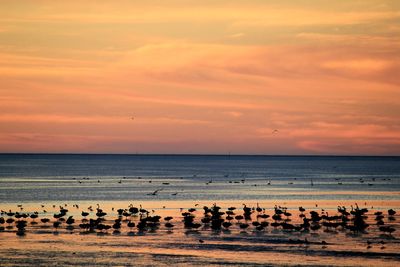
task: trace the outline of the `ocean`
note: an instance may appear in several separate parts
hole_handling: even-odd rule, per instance
[[[180,200],[239,200],[359,200],[400,200],[400,157],[296,156],[206,155],[123,155],[89,154],[0,154],[0,203],[50,202],[71,201],[103,201]]]

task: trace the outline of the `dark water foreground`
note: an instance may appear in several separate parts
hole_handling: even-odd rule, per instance
[[[83,242],[66,235],[60,236],[54,241],[48,241],[44,235],[33,239],[27,236],[24,241],[32,247],[26,247],[20,246],[10,239],[9,248],[1,249],[2,259],[2,266],[168,266],[292,266],[398,266],[400,258],[398,252],[385,252],[378,248],[370,251],[344,250],[348,245],[340,248],[339,245],[331,246],[327,249],[321,249],[321,245],[294,245],[278,239],[271,239],[270,235],[263,236],[262,241],[255,237],[247,237],[232,239],[221,238],[214,236],[206,239],[204,244],[198,244],[198,238],[205,238],[204,235],[195,235],[180,237],[172,234],[167,237],[156,237],[149,235],[142,237],[122,236],[117,238],[113,236],[102,237],[101,241],[94,237],[89,237]]]

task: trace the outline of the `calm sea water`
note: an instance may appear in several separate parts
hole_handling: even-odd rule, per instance
[[[302,200],[325,199],[366,199],[400,200],[400,157],[327,157],[305,156],[224,156],[202,155],[94,155],[76,154],[72,155],[22,154],[0,154],[0,203],[52,201],[151,200],[270,200],[298,199]]]

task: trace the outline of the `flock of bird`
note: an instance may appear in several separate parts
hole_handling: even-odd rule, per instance
[[[105,182],[108,183],[111,181],[104,181],[97,178],[97,181],[90,181],[90,177],[86,177],[78,178],[74,177],[72,180],[76,181],[80,184],[87,183],[95,183],[100,184]],[[160,187],[152,192],[145,194],[148,196],[157,196],[159,192],[163,191],[166,186],[173,185],[169,182],[156,182]],[[242,173],[239,180],[237,179],[230,180],[224,181],[230,184],[244,184],[247,182],[255,182],[252,180],[246,180],[246,174]],[[369,186],[373,186],[376,180],[377,179],[373,178],[369,181],[359,177],[359,179],[351,182],[348,184],[354,183],[365,184]],[[122,184],[124,180],[125,182],[135,177],[128,177],[124,176],[122,179],[118,178],[117,181],[118,184]],[[147,180],[140,176],[139,175],[136,179],[146,183],[154,184],[152,179]],[[341,178],[335,178],[335,183],[340,186],[344,186],[346,184],[341,181]],[[258,183],[252,183],[251,185],[256,187],[264,185],[263,180],[257,180]],[[216,182],[211,179],[207,180],[203,183],[208,186],[214,182]],[[270,186],[272,185],[272,180],[266,178],[265,185]],[[295,179],[286,183],[289,185],[294,185],[297,181],[296,177]],[[176,196],[184,191],[182,188],[180,192],[175,192],[169,194],[172,196]],[[317,184],[311,178],[310,182],[310,186],[313,187]],[[390,181],[392,178],[382,178],[382,181]],[[231,176],[228,174],[222,175],[225,179]],[[192,178],[196,178],[198,177],[195,173]],[[184,177],[180,177],[180,179],[184,179]]]
[[[299,206],[297,219],[285,207],[275,206],[271,211],[259,206],[249,207],[244,204],[241,208],[231,207],[224,210],[219,206],[215,204],[210,207],[205,206],[201,209],[193,208],[186,210],[181,209],[179,216],[175,218],[171,216],[162,217],[155,214],[154,210],[150,211],[143,208],[130,205],[126,208],[116,209],[112,208],[112,212],[116,217],[112,219],[107,219],[107,214],[98,204],[96,208],[91,206],[84,210],[80,210],[77,204],[73,204],[74,211],[69,212],[67,204],[58,207],[53,206],[57,211],[51,217],[35,212],[31,213],[23,212],[23,205],[18,205],[19,211],[7,211],[1,210],[0,225],[0,232],[14,232],[19,236],[24,236],[27,232],[27,226],[33,228],[38,225],[43,228],[53,228],[56,233],[61,227],[71,232],[78,228],[81,234],[96,233],[100,235],[107,234],[110,230],[114,234],[121,234],[124,227],[129,228],[128,234],[133,234],[135,227],[138,232],[154,231],[163,227],[168,231],[172,231],[178,224],[185,229],[196,230],[229,231],[236,228],[241,231],[246,231],[250,229],[254,231],[264,231],[269,228],[287,233],[299,232],[306,233],[313,233],[321,230],[334,232],[341,231],[351,234],[359,234],[366,233],[368,229],[375,227],[384,235],[393,238],[392,234],[395,230],[396,210],[390,209],[385,212],[377,211],[373,213],[374,219],[367,221],[369,211],[365,208],[360,208],[357,204],[349,210],[343,206],[338,206],[336,214],[332,216],[325,210],[319,211],[311,210],[307,212],[305,208]],[[306,237],[304,240],[290,240],[290,242],[309,243]],[[80,212],[82,218],[76,219],[70,214]],[[369,240],[367,249],[372,246]],[[298,222],[292,224],[292,218]],[[322,245],[327,245],[326,241],[322,241]],[[200,244],[205,241],[199,240]]]

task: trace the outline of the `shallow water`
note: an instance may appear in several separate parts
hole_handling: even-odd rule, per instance
[[[161,223],[158,227],[144,231],[126,227],[127,221],[123,221],[120,233],[114,234],[110,231],[100,234],[99,232],[89,233],[78,228],[80,210],[87,210],[83,206],[79,208],[67,207],[77,220],[73,230],[66,229],[65,224],[56,230],[49,224],[27,225],[25,237],[15,236],[16,229],[7,229],[0,233],[0,253],[2,257],[2,266],[79,266],[83,265],[110,266],[159,266],[172,265],[177,266],[200,265],[212,266],[225,265],[232,266],[303,265],[348,266],[396,266],[400,261],[400,232],[395,232],[391,235],[382,234],[374,224],[374,210],[370,210],[367,222],[371,224],[367,233],[353,234],[347,230],[322,228],[316,231],[302,232],[287,231],[269,226],[264,230],[258,231],[252,226],[245,230],[241,230],[235,221],[230,230],[215,231],[204,225],[197,230],[184,228],[180,210],[175,208],[189,202],[174,202],[167,208],[156,209],[152,214],[169,215],[175,217],[170,221],[176,226],[170,231]],[[110,209],[115,204],[123,208],[123,203],[108,202],[109,205],[100,206],[108,213],[106,224],[112,224],[117,214]],[[288,209],[293,215],[292,223],[297,224],[301,222],[298,211]],[[396,215],[394,221],[386,222],[399,229],[400,216]],[[202,217],[202,207],[193,212],[198,223]],[[47,207],[50,212],[39,217],[50,217],[58,208]],[[148,202],[147,205],[155,207],[162,205],[161,202]],[[136,224],[139,219],[136,215],[128,219]],[[228,202],[221,206],[226,207],[232,206],[234,202]],[[325,202],[327,207],[333,207],[334,202]],[[266,213],[272,215],[272,209],[267,209]],[[367,249],[367,240],[373,244]],[[321,212],[321,208],[313,208],[317,211]],[[334,214],[333,209],[329,209],[330,214]],[[24,205],[25,209],[34,207]],[[254,221],[257,212],[252,215]],[[89,217],[95,218],[93,212]],[[307,239],[307,243],[302,242]]]

